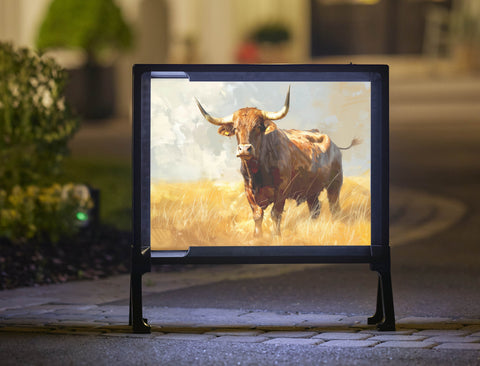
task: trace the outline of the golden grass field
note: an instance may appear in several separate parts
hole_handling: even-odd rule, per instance
[[[313,221],[310,217],[306,202],[299,205],[293,200],[287,200],[281,226],[282,237],[272,237],[273,224],[270,214],[272,204],[266,209],[263,224],[263,238],[253,238],[254,223],[250,207],[245,196],[243,182],[233,184],[204,181],[184,183],[173,183],[157,182],[151,184],[151,250],[187,250],[190,246],[285,245],[370,245],[371,230],[370,223],[370,184],[369,173],[359,177],[345,177],[340,196],[341,216],[335,220],[331,217],[325,190],[319,195],[322,206],[321,215]]]

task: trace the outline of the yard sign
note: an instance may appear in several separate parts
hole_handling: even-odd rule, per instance
[[[395,329],[390,270],[388,215],[388,67],[383,65],[134,65],[133,86],[134,239],[132,248],[131,301],[130,321],[135,332],[149,332],[149,327],[142,315],[141,276],[150,270],[151,264],[193,263],[367,263],[379,276],[376,314],[368,320],[383,330]]]

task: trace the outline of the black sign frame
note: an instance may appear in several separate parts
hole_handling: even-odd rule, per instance
[[[389,91],[388,66],[384,65],[198,65],[178,65],[142,64],[133,66],[133,232],[130,303],[130,324],[136,333],[150,333],[150,327],[143,317],[142,300],[142,276],[151,270],[153,264],[297,263],[363,263],[370,264],[370,269],[379,274],[376,309],[374,316],[368,318],[368,324],[376,324],[379,330],[395,330],[395,322],[391,276],[389,233]],[[351,246],[276,246],[192,247],[184,253],[156,251],[150,249],[150,85],[150,81],[156,74],[161,74],[176,77],[188,77],[192,80],[211,81],[313,81],[370,81],[371,87],[371,245]]]

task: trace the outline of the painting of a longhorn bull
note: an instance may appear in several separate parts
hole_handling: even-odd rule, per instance
[[[246,196],[252,210],[255,224],[254,235],[258,237],[262,235],[262,225],[265,209],[273,203],[271,214],[274,224],[274,235],[281,235],[280,225],[286,199],[293,199],[300,203],[306,201],[312,218],[317,218],[320,213],[321,204],[319,200],[319,195],[325,188],[332,216],[338,215],[340,208],[339,198],[343,180],[342,159],[341,150],[346,150],[360,143],[359,139],[354,138],[348,147],[340,148],[325,134],[320,133],[317,129],[304,131],[292,129],[279,129],[274,121],[284,118],[289,111],[290,97],[289,87],[284,105],[278,112],[270,112],[248,107],[240,109],[228,116],[219,118],[211,116],[196,99],[197,105],[204,118],[213,125],[219,126],[218,133],[225,136],[236,136],[238,145],[236,155],[241,161],[241,173],[243,177]]]

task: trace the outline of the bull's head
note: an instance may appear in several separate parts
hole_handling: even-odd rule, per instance
[[[260,150],[261,143],[264,135],[268,134],[274,131],[277,127],[273,121],[285,117],[289,110],[290,88],[289,87],[283,108],[277,112],[269,112],[260,110],[256,108],[243,108],[226,117],[220,118],[216,118],[207,113],[197,99],[196,101],[199,109],[206,120],[215,125],[219,126],[218,133],[225,136],[230,136],[235,135],[238,143],[237,152],[237,157],[246,160],[253,158],[258,158],[257,154]]]

